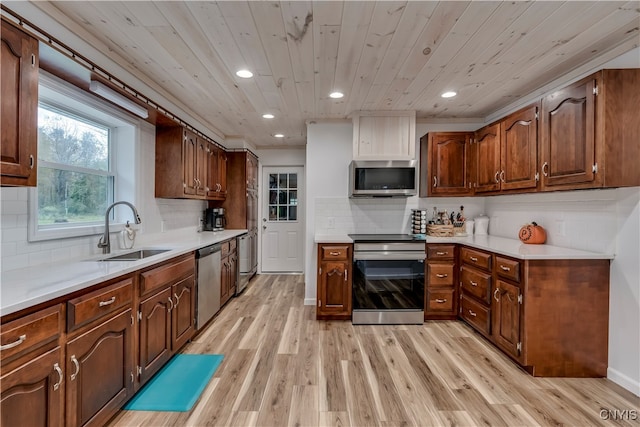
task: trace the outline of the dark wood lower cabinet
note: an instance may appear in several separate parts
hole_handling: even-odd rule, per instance
[[[520,327],[521,305],[522,301],[520,287],[501,280],[497,280],[494,292],[494,304],[492,324],[493,324],[492,334],[497,345],[517,359],[521,353],[521,340]]]
[[[132,311],[129,309],[68,341],[66,349],[66,384],[67,406],[66,422],[67,426],[88,425],[104,425],[131,396],[134,389],[134,365]]]
[[[319,244],[318,249],[317,303],[316,318],[321,319],[338,319],[347,320],[352,318],[352,262],[353,245],[347,244]]]
[[[174,304],[171,315],[171,329],[172,333],[171,346],[173,353],[177,352],[192,337],[195,330],[195,280],[194,276],[190,276],[172,286]]]
[[[140,382],[144,383],[164,365],[171,358],[171,337],[170,308],[171,288],[169,287],[140,302],[139,336]]]
[[[64,362],[60,346],[55,348],[6,373],[0,377],[1,401],[0,409],[2,426],[11,426],[50,427],[63,425],[64,391]]]

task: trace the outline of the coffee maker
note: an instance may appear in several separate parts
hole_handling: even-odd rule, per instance
[[[204,224],[203,231],[223,231],[226,225],[225,210],[224,208],[207,208],[204,212]]]

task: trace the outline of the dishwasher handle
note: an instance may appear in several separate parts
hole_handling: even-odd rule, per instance
[[[196,258],[198,259],[206,257],[216,252],[220,252],[221,250],[221,244],[219,243],[217,244],[212,245],[199,249],[196,253]]]

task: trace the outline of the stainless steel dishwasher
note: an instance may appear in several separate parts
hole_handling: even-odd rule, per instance
[[[220,309],[221,275],[221,244],[214,244],[201,249],[196,252],[197,264],[197,329],[201,329]]]

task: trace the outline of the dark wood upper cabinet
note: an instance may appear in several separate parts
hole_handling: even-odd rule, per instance
[[[640,103],[640,69],[622,69],[618,70],[602,70],[543,98],[542,104],[540,157],[542,186],[544,190],[556,190],[632,186],[640,186],[640,170],[637,166],[640,155],[640,121],[637,116]]]
[[[1,67],[0,80],[1,84],[0,121],[2,125],[2,131],[0,148],[1,154],[1,185],[6,186],[37,186],[37,119],[38,97],[38,41],[24,32],[3,20],[1,24],[1,55],[0,59]]]
[[[470,132],[436,132],[427,134],[421,138],[420,166],[420,197],[431,196],[463,196],[472,194],[472,189],[469,184],[468,175],[470,142],[474,134]]]
[[[536,189],[538,183],[537,170],[538,135],[538,118],[539,102],[509,115],[500,121],[501,149],[501,167],[500,178],[502,190]]]
[[[542,140],[541,161],[544,187],[572,184],[592,183],[596,177],[595,145],[595,89],[597,85],[595,77],[589,77],[543,98],[542,104]]]
[[[497,191],[500,190],[501,156],[501,135],[499,123],[495,123],[482,128],[475,133],[475,137],[472,145],[474,151],[473,158],[475,177],[473,184],[474,189],[476,193]]]

